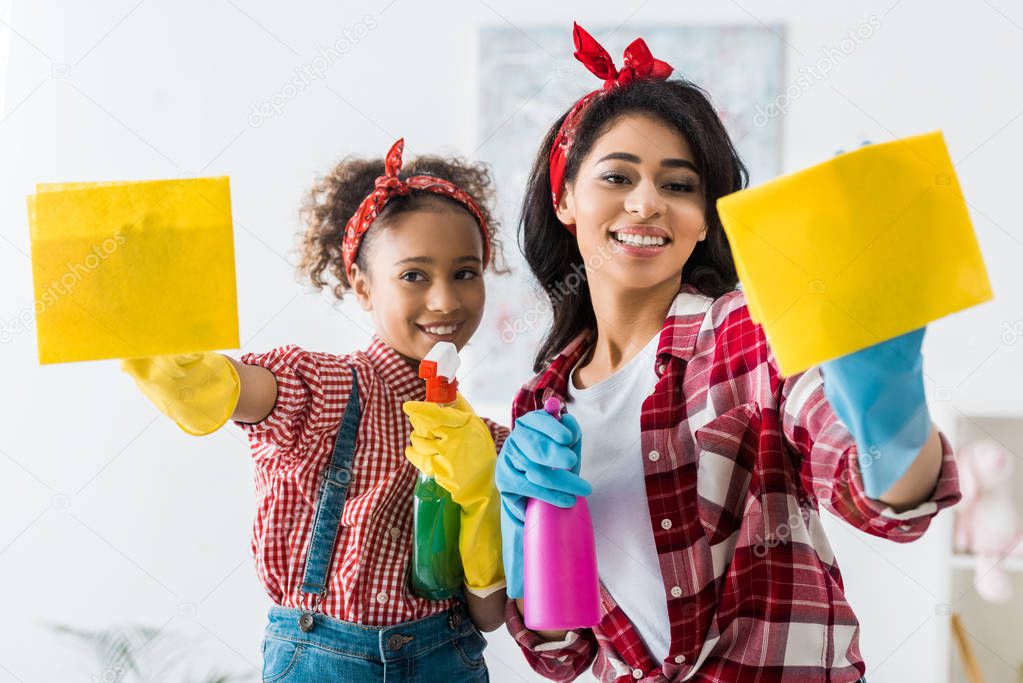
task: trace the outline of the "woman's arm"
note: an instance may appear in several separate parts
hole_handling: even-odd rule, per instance
[[[890,488],[876,499],[889,506],[897,513],[912,509],[929,499],[936,485],[942,467],[943,451],[937,429],[932,426],[930,435],[920,452],[906,471]]]
[[[864,532],[898,542],[909,542],[919,538],[939,511],[956,503],[960,499],[955,463],[947,440],[931,423],[923,445],[905,471],[892,484],[872,496],[865,490],[863,471],[877,463],[870,456],[863,458],[853,436],[832,409],[825,396],[821,374],[817,368],[783,379],[779,406],[786,443],[798,456],[797,461],[803,489],[812,493],[822,507]]]
[[[550,642],[557,641],[561,641],[566,639],[568,631],[558,631],[534,630],[533,632],[535,633],[545,640]],[[522,598],[517,598],[515,601],[520,617],[524,614],[523,610],[524,602]]]
[[[518,599],[506,602],[505,622],[510,634],[520,648],[532,669],[547,679],[558,681],[574,681],[585,671],[590,668],[599,650],[597,639],[592,629],[582,629],[564,632],[546,631],[537,632],[526,628],[522,615],[522,601]],[[563,638],[559,640],[554,639],[563,634]]]
[[[273,373],[266,368],[254,365],[248,365],[230,357],[224,356],[234,366],[239,378],[240,389],[238,400],[232,415],[232,419],[246,423],[254,424],[262,421],[272,410],[277,400],[277,382]]]

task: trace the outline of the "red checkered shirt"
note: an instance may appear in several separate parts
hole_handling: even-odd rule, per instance
[[[305,351],[293,345],[260,354],[244,354],[241,362],[267,368],[275,375],[278,386],[277,401],[271,413],[258,424],[236,423],[248,433],[255,465],[255,488],[258,503],[251,546],[258,575],[274,603],[287,607],[312,609],[314,598],[300,590],[322,476],[329,460],[352,385],[351,370],[357,371],[362,414],[353,467],[353,480],[347,496],[330,571],[325,602],[319,610],[330,617],[367,625],[391,625],[425,617],[449,608],[452,601],[429,601],[409,593],[407,576],[412,544],[412,494],[418,472],[403,454],[409,441],[410,425],[401,408],[404,401],[425,399],[425,385],[408,362],[381,340],[375,337],[368,349],[343,356]],[[485,419],[499,449],[509,430]]]
[[[943,464],[931,500],[901,514],[866,496],[856,466],[856,445],[824,397],[821,373],[817,369],[782,379],[761,327],[751,322],[741,290],[712,301],[687,286],[676,298],[659,338],[655,371],[659,378],[653,393],[642,403],[641,448],[650,516],[670,622],[670,649],[664,662],[655,661],[627,615],[602,586],[602,620],[596,628],[570,632],[566,643],[547,643],[525,626],[512,600],[506,606],[506,624],[534,670],[552,680],[572,681],[590,666],[600,681],[827,681],[838,683],[858,680],[866,671],[858,647],[858,622],[844,595],[842,578],[818,516],[821,505],[866,533],[904,543],[920,537],[936,512],[960,499],[956,468],[947,439],[942,434]],[[586,333],[572,342],[546,369],[519,391],[512,417],[540,408],[551,395],[564,400],[570,372],[591,344]]]

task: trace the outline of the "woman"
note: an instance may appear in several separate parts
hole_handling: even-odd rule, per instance
[[[502,495],[502,530],[508,591],[507,624],[534,669],[552,680],[572,680],[597,659],[592,671],[603,681],[859,681],[866,670],[858,649],[858,622],[843,594],[842,580],[819,520],[822,505],[863,531],[904,543],[920,536],[936,511],[958,501],[958,482],[949,444],[931,423],[923,393],[920,347],[923,329],[877,346],[792,377],[782,378],[762,330],[750,320],[715,202],[745,185],[746,172],[704,92],[684,80],[667,80],[672,67],[652,57],[641,39],[630,45],[621,71],[598,43],[576,26],[576,56],[606,82],[554,123],[540,148],[524,202],[521,235],[526,261],[551,298],[554,323],[536,358],[537,375],[521,389],[514,406],[515,427],[501,451],[495,475]],[[597,543],[603,611],[598,627],[567,632],[532,632],[522,622],[522,524],[527,497],[570,506],[576,495],[588,495]],[[588,279],[577,292],[562,285],[581,263]],[[560,421],[541,409],[552,395],[568,406]]]

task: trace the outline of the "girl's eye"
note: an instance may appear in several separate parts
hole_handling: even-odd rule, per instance
[[[400,276],[400,279],[409,282],[418,282],[425,281],[425,275],[418,271],[407,271]]]
[[[474,270],[470,269],[464,269],[456,272],[455,278],[461,280],[469,280],[474,279],[480,275]]]

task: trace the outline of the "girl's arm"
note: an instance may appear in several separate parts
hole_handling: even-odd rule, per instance
[[[464,592],[470,617],[478,629],[483,632],[492,632],[504,623],[504,610],[507,599],[505,590],[503,588],[485,597],[477,596],[467,589]]]
[[[276,385],[271,375],[269,382],[265,376],[259,376],[258,368],[250,368],[216,352],[193,353],[129,358],[121,361],[121,369],[132,377],[138,387],[154,406],[173,420],[186,433],[197,436],[210,434],[224,425],[238,408],[243,386],[245,387],[245,416],[260,419],[268,413],[274,402],[270,388]],[[238,370],[244,370],[244,384]],[[269,407],[263,412],[257,412],[268,403]]]
[[[277,382],[273,373],[266,368],[254,365],[247,365],[235,359],[224,356],[234,367],[238,375],[240,387],[238,400],[232,415],[232,419],[242,422],[252,424],[260,422],[270,413],[276,403],[277,395]]]

